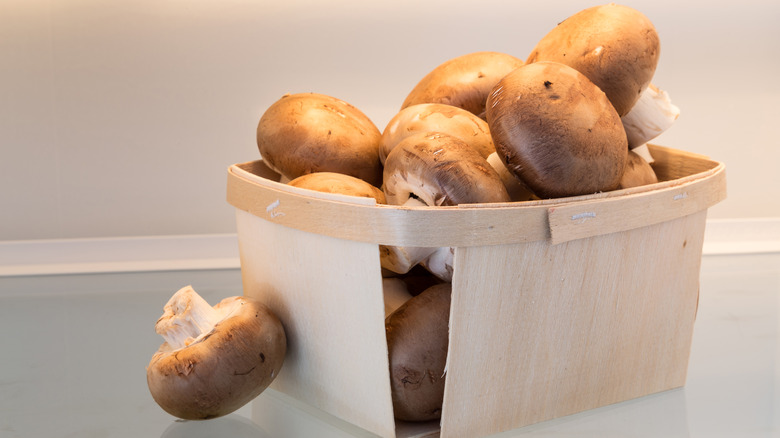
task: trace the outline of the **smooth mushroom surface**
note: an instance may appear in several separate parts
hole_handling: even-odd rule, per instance
[[[165,340],[147,366],[147,383],[152,396],[159,406],[172,415],[183,419],[198,420],[220,417],[238,409],[259,395],[278,375],[286,354],[286,336],[281,322],[264,304],[246,297],[234,297],[226,298],[212,307],[189,286],[178,290],[165,305],[162,317],[157,321],[155,329]]]
[[[642,157],[638,154],[632,151],[629,151],[628,158],[624,173],[619,184],[619,189],[623,189],[642,186],[657,183],[658,179],[651,165]]]
[[[431,287],[409,300],[387,317],[385,322],[389,356],[392,402],[395,417],[400,420],[409,421],[422,421],[438,419],[441,415],[445,383],[445,368],[448,349],[449,319],[451,296],[451,283],[442,283]]]
[[[660,40],[656,30],[651,21],[639,11],[627,6],[611,3],[585,9],[569,17],[560,23],[541,39],[527,58],[526,63],[550,61],[566,64],[583,74],[604,91],[620,116],[626,115],[634,105],[653,77],[657,66],[660,54]]]
[[[375,186],[381,186],[382,170],[378,149],[381,133],[371,120],[360,110],[346,102],[330,96],[314,93],[298,93],[284,96],[269,107],[261,117],[257,127],[257,143],[260,154],[269,167],[289,180],[313,172],[333,172],[347,174],[364,180]]]
[[[486,51],[467,54],[448,60],[436,67],[420,80],[408,95],[402,104],[401,109],[420,103],[442,103],[462,108],[484,119],[485,105],[487,97],[496,82],[509,72],[525,63],[521,60],[505,53]]]
[[[502,79],[488,98],[487,119],[497,154],[508,170],[522,181],[539,198],[554,198],[594,193],[616,189],[623,173],[628,150],[626,135],[619,117],[602,90],[576,70],[563,64],[551,62],[536,62],[517,69]]]
[[[301,176],[289,182],[288,185],[326,193],[333,193],[361,197],[374,198],[378,204],[382,204],[386,203],[384,192],[380,189],[363,180],[348,175],[331,172],[317,172]]]
[[[397,113],[389,122],[383,132],[380,141],[380,157],[383,163],[390,152],[401,140],[413,134],[421,132],[443,132],[463,140],[479,152],[484,158],[495,151],[487,123],[482,119],[470,112],[455,106],[437,103],[428,103],[408,106]]]

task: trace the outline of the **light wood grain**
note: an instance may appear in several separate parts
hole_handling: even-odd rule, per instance
[[[692,207],[685,209],[670,209],[664,201],[647,201],[666,197],[665,191],[674,187],[710,185],[709,176],[725,172],[723,165],[694,154],[681,153],[655,145],[651,150],[665,172],[678,179],[629,189],[568,198],[495,204],[463,205],[452,207],[408,207],[385,205],[373,205],[373,201],[351,197],[327,197],[277,182],[274,174],[258,161],[231,166],[228,170],[228,202],[238,208],[275,223],[305,231],[339,238],[394,246],[431,247],[488,245],[529,242],[547,239],[552,236],[548,219],[549,209],[571,204],[584,205],[591,201],[620,200],[608,208],[619,207],[623,199],[643,195],[643,200],[634,202],[647,204],[645,210],[653,208],[650,215],[667,220],[710,205],[699,205],[699,197],[691,197],[687,202],[677,204]],[[598,229],[601,234],[627,229],[622,222],[600,221],[589,230]],[[578,237],[566,230],[566,224],[560,224],[557,242]],[[670,171],[676,166],[685,166],[685,171]],[[588,231],[580,237],[591,235],[594,231]],[[718,190],[710,190],[710,194],[719,194]],[[578,227],[583,231],[589,227]]]
[[[634,230],[552,245],[542,241],[528,244],[458,248],[456,252],[447,379],[442,424],[442,437],[472,437],[490,434],[684,385],[697,301],[701,249],[706,211],[682,218]]]
[[[661,182],[649,186],[563,199],[450,207],[405,207],[373,205],[373,201],[315,194],[278,183],[279,177],[258,161],[232,166],[228,172],[228,200],[236,209],[245,294],[269,303],[288,329],[290,352],[274,388],[381,436],[427,436],[435,432],[436,424],[417,425],[421,428],[393,422],[378,245],[456,247],[450,327],[450,343],[441,436],[482,436],[684,385],[698,294],[698,282],[706,209],[725,198],[725,166],[705,157],[658,146],[650,146]]]
[[[384,324],[384,307],[378,245],[339,239],[303,232],[266,221],[240,210],[236,212],[244,294],[267,303],[283,323],[288,339],[288,352],[280,374],[272,384],[273,388],[312,405],[383,437],[394,436],[394,421],[390,396],[389,364]]]

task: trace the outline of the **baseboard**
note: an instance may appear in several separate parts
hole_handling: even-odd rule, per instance
[[[756,218],[754,219],[711,219],[707,221],[703,250],[703,256],[780,253],[780,218]]]
[[[24,276],[103,273],[113,273],[236,269],[240,268],[237,237],[234,233],[209,235],[156,236],[142,237],[11,241],[0,242],[0,276]]]
[[[212,235],[195,235],[51,240],[17,241],[0,242],[0,277],[103,273],[111,273],[239,269],[238,241],[236,234],[216,234]],[[703,251],[704,256],[736,254],[780,253],[780,218],[760,219],[712,219],[707,221]]]

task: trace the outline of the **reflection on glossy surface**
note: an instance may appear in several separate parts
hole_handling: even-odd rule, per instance
[[[193,421],[183,420],[176,420],[163,432],[160,438],[219,438],[223,437],[238,438],[271,438],[272,436],[255,423],[243,416],[236,414],[230,414],[226,416],[208,420]]]
[[[196,422],[178,422],[155,404],[145,383],[145,366],[162,341],[153,326],[169,296],[183,285],[193,284],[210,303],[241,292],[240,271],[219,271],[0,278],[0,438],[45,437],[49,438],[86,437],[116,438],[196,436],[308,437],[326,438],[371,437],[369,433],[313,409],[270,389],[236,413],[219,419]],[[780,254],[729,256],[706,256],[702,264],[701,293],[686,387],[498,434],[496,438],[523,437],[580,437],[763,438],[778,437],[780,425]]]

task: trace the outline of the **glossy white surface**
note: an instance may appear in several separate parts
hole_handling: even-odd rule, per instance
[[[170,294],[189,283],[210,302],[241,293],[240,273],[234,270],[167,272],[0,278],[0,437],[175,437],[224,436],[247,437],[340,437],[371,436],[269,389],[252,404],[224,418],[202,422],[179,422],[158,408],[146,389],[145,365],[161,341],[152,328]],[[695,330],[686,387],[499,434],[497,437],[737,437],[776,437],[780,432],[780,254],[703,257],[700,305]]]

